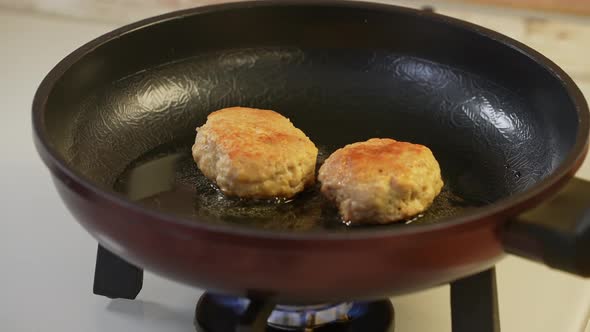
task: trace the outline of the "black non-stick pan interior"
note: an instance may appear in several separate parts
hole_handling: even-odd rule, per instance
[[[200,13],[185,12],[177,17],[104,39],[77,52],[85,55],[70,66],[50,95],[45,121],[51,143],[74,170],[106,190],[114,190],[151,208],[203,222],[229,223],[279,230],[345,230],[335,211],[314,188],[287,202],[256,202],[224,198],[200,173],[190,155],[196,127],[204,123],[208,113],[224,107],[243,106],[272,109],[288,117],[314,141],[320,150],[319,163],[340,146],[374,137],[386,137],[423,144],[431,148],[442,168],[446,188],[422,218],[407,222],[419,225],[500,200],[530,187],[557,168],[574,144],[578,126],[576,110],[560,81],[542,65],[517,49],[470,27],[432,14],[390,7],[347,4],[343,5],[262,5]]]

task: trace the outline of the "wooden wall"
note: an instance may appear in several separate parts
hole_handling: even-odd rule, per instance
[[[590,15],[590,0],[455,0],[469,3],[473,3],[491,5],[497,5],[516,8],[527,9],[542,10],[554,12],[559,12],[580,15]]]

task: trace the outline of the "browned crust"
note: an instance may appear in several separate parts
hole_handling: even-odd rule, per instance
[[[289,119],[276,112],[271,110],[241,107],[230,107],[213,112],[207,117],[208,130],[216,136],[218,145],[226,153],[230,159],[245,158],[257,159],[262,157],[266,162],[282,158],[281,150],[291,147],[310,148],[315,148],[304,133],[293,125]],[[251,130],[256,126],[256,131]]]
[[[351,144],[334,152],[326,163],[331,165],[330,170],[339,172],[341,177],[348,177],[352,175],[357,179],[362,180],[366,180],[377,175],[387,172],[394,173],[399,177],[403,177],[403,174],[408,172],[408,168],[413,165],[407,161],[412,161],[412,156],[407,154],[413,154],[418,155],[424,153],[431,153],[429,148],[423,145],[397,141],[393,139],[387,139],[375,138],[364,142]],[[349,176],[344,176],[345,172]]]

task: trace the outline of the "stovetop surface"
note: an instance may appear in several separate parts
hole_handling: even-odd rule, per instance
[[[53,187],[48,172],[37,156],[31,140],[30,107],[34,91],[47,71],[73,49],[92,38],[112,29],[117,25],[93,23],[31,15],[0,9],[0,127],[0,146],[2,150],[1,195],[4,228],[0,232],[1,291],[0,302],[0,330],[16,332],[25,331],[142,331],[193,332],[194,304],[203,291],[175,283],[146,272],[143,289],[136,301],[111,300],[92,295],[92,280],[97,244],[74,220],[62,204]],[[497,267],[501,323],[503,331],[570,332],[583,331],[590,311],[590,282],[515,257],[507,257]],[[449,287],[443,286],[421,292],[393,298],[396,312],[396,331],[450,331]],[[590,165],[588,161],[578,175],[590,180]]]

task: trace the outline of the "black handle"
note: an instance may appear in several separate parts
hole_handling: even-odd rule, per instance
[[[508,224],[503,235],[504,246],[507,252],[542,262],[551,267],[586,277],[590,277],[590,182],[575,177],[567,184],[563,190],[542,205],[519,216]]]

